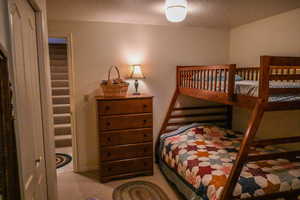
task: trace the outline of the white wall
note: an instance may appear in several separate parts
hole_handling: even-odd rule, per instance
[[[300,41],[299,37],[300,29],[300,8],[282,14],[271,17],[248,24],[235,28],[230,31],[230,61],[239,64],[259,64],[259,55],[300,56]]]
[[[2,45],[5,50],[8,51],[8,40],[9,36],[8,27],[8,20],[7,7],[6,0],[0,0],[0,45]]]
[[[259,65],[259,55],[288,56],[300,56],[300,9],[296,9],[285,13],[264,19],[232,29],[230,33],[230,63],[245,64]],[[286,112],[267,113],[263,120],[260,130],[260,136],[264,137],[268,136],[282,136],[287,134],[292,135],[300,134],[300,125],[299,121],[300,111],[294,111]],[[243,130],[246,126],[248,115],[246,111],[235,110],[235,113],[233,122],[235,129]]]
[[[114,64],[120,67],[123,77],[128,73],[128,64],[139,63],[143,64],[145,76],[147,77],[142,84],[142,92],[146,92],[154,95],[154,135],[156,136],[163,119],[172,94],[175,88],[175,79],[176,65],[208,64],[225,63],[228,61],[229,35],[229,31],[201,28],[189,28],[146,25],[121,24],[115,23],[90,22],[49,21],[49,34],[59,35],[60,34],[72,33],[73,40],[76,104],[76,119],[79,148],[79,164],[80,170],[85,170],[97,167],[98,159],[98,149],[97,145],[98,141],[96,126],[96,111],[93,97],[97,92],[100,81],[107,78],[107,71],[110,65]],[[87,103],[84,99],[84,95],[90,95],[90,99]]]

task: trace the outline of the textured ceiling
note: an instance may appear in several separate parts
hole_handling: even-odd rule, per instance
[[[188,0],[188,6],[189,8],[188,15],[185,21],[177,24],[174,24],[167,21],[164,15],[164,0],[47,0],[48,12],[48,20],[69,20],[92,21],[101,21],[127,23],[163,25],[184,26],[202,26],[220,28],[230,28],[268,17],[300,7],[300,0]]]

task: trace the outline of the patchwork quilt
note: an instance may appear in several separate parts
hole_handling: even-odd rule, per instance
[[[198,125],[172,134],[163,135],[161,138],[160,156],[163,163],[174,172],[199,195],[201,195],[201,199],[206,200],[218,200],[224,187],[236,157],[243,136],[230,131],[215,126],[205,125]],[[294,162],[284,159],[277,159],[275,160],[267,160],[247,163],[244,167],[233,194],[235,197],[244,198],[252,197],[282,191],[288,191],[294,189],[300,189],[300,162]],[[260,154],[285,151],[274,147],[267,147],[265,148],[256,148],[251,150],[251,154]]]

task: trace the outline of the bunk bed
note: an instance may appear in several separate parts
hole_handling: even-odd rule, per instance
[[[283,110],[295,110],[300,109],[300,57],[260,56],[260,67],[248,67],[238,68],[234,65],[200,66],[177,66],[176,88],[156,143],[156,159],[162,172],[166,178],[186,199],[199,200],[268,199],[284,198],[290,200],[296,200],[300,192],[300,150],[282,149],[275,145],[287,144],[300,142],[300,136],[265,139],[258,140],[255,136],[263,116],[265,112]],[[232,112],[232,106],[242,107],[251,110],[251,114],[246,132],[240,133],[231,130]],[[208,106],[188,107],[178,107],[176,103],[179,95],[185,95],[216,103]],[[184,111],[196,111],[190,114]],[[180,118],[182,121],[173,121]]]

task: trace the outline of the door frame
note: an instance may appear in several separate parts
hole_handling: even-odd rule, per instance
[[[45,167],[46,172],[45,177],[47,186],[47,200],[58,200],[57,186],[56,163],[55,158],[54,137],[53,116],[53,112],[52,107],[48,106],[52,104],[51,86],[50,71],[49,54],[48,47],[48,32],[47,25],[46,4],[46,0],[27,0],[32,7],[35,13],[36,22],[37,40],[38,58],[39,78],[40,83],[41,97],[42,121],[43,130],[44,148]],[[12,36],[13,31],[12,28],[12,20],[9,16],[10,45],[10,55],[11,55],[9,59],[12,67],[11,67],[10,71],[12,79],[14,81],[14,74],[13,70],[14,66],[13,57],[13,51],[14,51],[12,43],[13,43]],[[9,15],[14,8],[14,0],[8,0],[8,11]],[[18,119],[16,119],[16,123],[15,127],[16,137],[21,134],[19,129],[18,131]],[[19,86],[13,81],[12,85],[13,90]],[[13,103],[16,105],[15,98]],[[18,160],[20,163],[20,156]],[[21,193],[22,191],[22,185],[21,187]]]
[[[79,156],[78,150],[77,133],[76,118],[75,89],[75,78],[74,67],[73,50],[73,46],[72,33],[54,33],[48,34],[49,39],[50,38],[61,38],[66,39],[67,43],[67,49],[68,69],[69,84],[70,94],[70,99],[71,119],[71,124],[72,144],[72,148],[73,156],[72,154],[73,160],[73,171],[75,172],[79,172],[79,163],[78,154]]]

